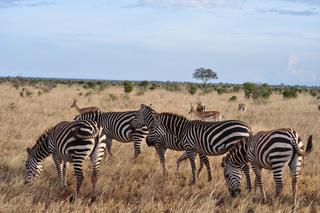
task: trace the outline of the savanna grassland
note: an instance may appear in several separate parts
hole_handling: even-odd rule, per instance
[[[1,83],[0,88],[0,212],[180,212],[246,212],[251,209],[255,212],[289,212],[291,208],[291,180],[288,167],[284,173],[284,187],[279,202],[273,202],[274,184],[271,171],[264,171],[263,175],[267,197],[267,204],[262,204],[256,201],[254,193],[245,193],[244,186],[240,197],[230,200],[220,165],[221,157],[209,157],[214,180],[208,184],[205,168],[202,172],[195,186],[189,186],[191,175],[191,169],[188,161],[183,162],[181,166],[181,175],[178,179],[174,174],[175,166],[175,161],[182,153],[171,151],[167,152],[168,177],[163,177],[158,157],[154,149],[143,143],[141,155],[133,162],[133,144],[113,142],[112,150],[115,158],[106,160],[101,167],[97,187],[97,199],[96,203],[90,203],[90,193],[91,187],[89,161],[85,168],[85,177],[78,200],[70,205],[65,198],[68,194],[59,191],[59,184],[52,157],[47,158],[44,163],[42,175],[36,179],[35,183],[31,186],[24,186],[26,148],[32,146],[40,134],[46,129],[63,120],[72,120],[77,113],[70,106],[76,96],[80,107],[97,106],[104,111],[120,111],[137,110],[142,103],[147,104],[152,103],[154,109],[159,112],[172,112],[181,114],[191,119],[196,118],[188,113],[190,106],[190,102],[195,102],[195,96],[189,94],[184,90],[172,92],[159,88],[152,91],[148,91],[143,95],[137,95],[135,91],[125,96],[122,86],[111,86],[99,91],[88,93],[88,89],[74,85],[70,86],[60,85],[48,92],[37,96],[37,89],[25,87],[35,95],[20,97],[21,87],[18,91],[10,83]],[[306,158],[299,181],[298,212],[315,212],[320,209],[320,166],[319,161],[320,149],[320,113],[317,108],[317,101],[309,95],[300,94],[298,98],[285,100],[282,96],[274,94],[270,98],[267,104],[256,104],[250,100],[244,99],[243,92],[231,93],[219,95],[215,93],[200,94],[201,100],[211,110],[221,111],[226,119],[239,119],[248,123],[254,131],[271,129],[283,127],[290,127],[296,129],[305,142],[309,135],[313,133],[314,145],[314,151]],[[68,168],[68,180],[69,188],[73,189],[75,183],[72,168]],[[237,110],[240,102],[247,103],[247,111],[242,114]],[[224,203],[221,207],[216,207],[216,202],[224,196]],[[235,102],[227,101],[232,95],[236,95],[239,99]],[[253,182],[253,173],[251,177]]]

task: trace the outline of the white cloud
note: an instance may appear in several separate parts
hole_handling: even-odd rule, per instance
[[[288,63],[288,72],[300,80],[305,83],[306,82],[319,80],[316,74],[306,71],[301,68],[301,65],[300,60],[298,56],[294,54],[292,54],[289,56]]]
[[[130,6],[133,7],[145,7],[166,8],[208,8],[227,7],[231,7],[229,8],[235,7],[239,7],[242,1],[243,0],[138,0],[136,4]]]

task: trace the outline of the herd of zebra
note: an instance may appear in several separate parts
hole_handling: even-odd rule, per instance
[[[272,170],[276,186],[275,195],[278,199],[283,184],[282,175],[283,168],[288,165],[290,169],[292,178],[293,208],[296,206],[297,188],[297,182],[303,159],[312,149],[312,135],[310,135],[305,150],[302,141],[294,129],[279,129],[253,134],[250,127],[245,122],[237,120],[229,120],[213,122],[209,122],[198,120],[190,120],[183,116],[171,113],[158,113],[150,106],[142,104],[139,110],[122,112],[102,112],[98,108],[92,111],[88,110],[76,116],[73,121],[64,121],[45,131],[37,140],[33,147],[27,149],[28,157],[26,163],[27,174],[25,180],[25,185],[33,182],[35,177],[40,175],[42,170],[42,163],[45,158],[52,154],[62,189],[66,188],[66,180],[67,162],[72,164],[76,178],[76,189],[71,198],[72,201],[77,197],[83,180],[83,163],[86,158],[90,158],[92,171],[91,175],[92,189],[91,201],[96,200],[95,191],[99,167],[102,160],[107,154],[111,155],[112,139],[125,143],[133,141],[134,153],[133,158],[137,158],[141,152],[140,145],[144,138],[148,146],[154,146],[161,162],[163,175],[167,173],[165,154],[167,149],[185,152],[176,160],[176,173],[178,176],[181,161],[189,159],[192,171],[191,184],[195,184],[204,165],[207,169],[208,181],[212,181],[211,169],[207,156],[216,156],[226,154],[222,161],[223,172],[227,187],[232,197],[240,194],[241,173],[242,169],[246,177],[246,190],[251,191],[251,185],[249,167],[249,162],[255,175],[255,191],[258,186],[265,200],[266,199],[261,174],[262,169]],[[197,154],[200,158],[200,166],[197,171],[195,161]]]

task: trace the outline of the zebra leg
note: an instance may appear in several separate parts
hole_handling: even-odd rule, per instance
[[[63,172],[62,170],[63,176],[63,184],[66,189],[67,183],[66,179],[67,173],[67,162],[65,161],[63,161]]]
[[[177,177],[179,177],[179,173],[180,165],[181,162],[188,159],[186,152],[185,152],[177,159],[176,164],[176,171],[175,172]]]
[[[106,148],[106,143],[102,142],[99,142],[90,156],[91,164],[91,171],[92,169],[91,177],[92,187],[91,198],[91,202],[94,202],[96,199],[96,195],[95,197],[96,191],[96,185],[98,177],[98,173],[101,161],[103,159]]]
[[[53,159],[55,163],[57,173],[61,186],[63,189],[64,191],[65,189],[64,178],[61,166],[62,166],[62,160],[59,156],[58,154],[54,153],[52,154],[53,158]]]
[[[256,180],[255,181],[258,185],[260,189],[261,193],[263,197],[263,202],[266,202],[266,197],[263,185],[263,182],[261,174],[261,170],[262,170],[260,166],[259,166],[254,163],[252,163],[252,167],[256,177],[255,176]]]
[[[280,167],[276,165],[274,166],[273,167],[273,175],[275,183],[275,198],[278,199],[282,190],[283,186],[282,175],[282,167],[278,168]]]
[[[166,148],[165,147],[161,147],[156,145],[155,148],[158,154],[160,160],[161,166],[162,164],[162,169],[163,175],[167,175],[167,171],[165,157]]]
[[[242,167],[242,171],[243,170],[246,177],[246,188],[248,192],[250,192],[252,188],[251,185],[250,172],[250,168],[248,164],[246,164]]]
[[[291,161],[289,165],[290,170],[291,172],[292,184],[293,202],[293,210],[295,210],[296,206],[296,198],[298,191],[298,185],[297,185],[299,173],[301,168],[303,157],[296,154],[295,155]]]
[[[208,177],[208,182],[212,181],[212,177],[211,170],[208,158],[206,158],[208,157],[202,154],[199,154],[200,158],[200,168],[198,170],[197,177],[199,177],[199,175],[203,167],[203,165],[204,163],[207,169]]]
[[[83,178],[84,178],[83,175],[82,164],[83,166],[83,159],[78,157],[73,158],[71,159],[77,159],[72,161],[72,162],[74,169],[75,176],[76,178],[76,190],[73,195],[74,196],[70,197],[70,202],[74,202],[76,200],[80,190],[81,184],[82,186]]]
[[[134,148],[134,155],[133,159],[135,159],[140,155],[141,151],[140,147],[141,141],[142,139],[138,136],[132,136],[133,140],[132,138],[133,142]]]
[[[196,182],[196,166],[195,161],[196,153],[194,151],[188,150],[186,152],[188,158],[189,158],[191,166],[192,172],[192,180],[190,184],[190,185],[194,185]]]

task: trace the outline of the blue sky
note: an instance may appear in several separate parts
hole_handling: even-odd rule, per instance
[[[320,0],[130,0],[93,0],[89,1],[73,0],[0,0],[0,76],[21,76],[134,80],[193,81],[192,76],[193,71],[200,67],[210,68],[217,72],[219,79],[214,82],[242,83],[246,81],[282,84],[320,85]]]

